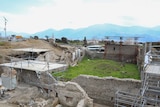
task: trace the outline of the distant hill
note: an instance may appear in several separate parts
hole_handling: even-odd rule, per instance
[[[31,34],[22,32],[16,33],[18,32],[7,31],[6,33],[7,37],[9,35],[20,35],[24,37],[30,37]],[[5,35],[4,32],[0,32],[2,34],[0,35]]]
[[[110,36],[111,40],[112,39],[115,39],[115,37],[116,36],[123,36],[124,38],[131,37],[142,37],[138,39],[141,41],[160,41],[160,26],[151,28],[138,26],[133,26],[129,27],[125,26],[121,26],[112,24],[96,24],[98,25],[89,26],[84,28],[76,29],[64,29],[57,31],[59,30],[50,29],[40,32],[34,34],[34,35],[38,35],[40,37],[45,37],[45,35],[48,35],[50,38],[54,33],[54,35],[56,38],[67,37],[69,39],[75,40],[79,39],[82,40],[85,36],[88,39],[104,39],[106,35],[107,36]],[[112,36],[114,36],[114,37],[111,37]]]
[[[115,36],[123,36],[124,38],[133,37],[142,37],[138,39],[141,41],[160,41],[160,26],[154,27],[153,28],[137,26],[133,26],[127,27],[129,26],[123,26],[111,24],[97,24],[95,25],[89,26],[84,28],[74,29],[63,29],[61,30],[49,29],[39,32],[38,32],[34,34],[28,34],[28,35],[33,36],[38,36],[40,38],[45,38],[45,36],[53,37],[52,36],[54,35],[55,38],[59,38],[60,39],[61,37],[65,37],[72,40],[83,40],[84,36],[85,37],[88,39],[103,39],[107,36],[108,36],[112,39],[116,39],[117,37]],[[25,34],[26,35],[27,37],[27,34]]]

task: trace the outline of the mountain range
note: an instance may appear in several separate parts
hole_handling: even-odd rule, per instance
[[[90,40],[97,39],[101,40],[107,37],[111,39],[119,39],[118,37],[128,38],[132,38],[137,37],[139,41],[149,42],[152,41],[152,42],[157,41],[155,42],[160,41],[160,26],[152,27],[133,26],[123,26],[112,24],[98,24],[94,25],[82,28],[76,29],[70,29],[68,28],[60,30],[50,29],[49,29],[32,34],[23,33],[7,32],[7,34],[12,34],[21,35],[28,38],[31,36],[37,36],[40,38],[45,38],[46,36],[51,37],[54,35],[54,37],[60,39],[63,37],[65,37],[70,40],[83,40],[84,38],[85,37]]]

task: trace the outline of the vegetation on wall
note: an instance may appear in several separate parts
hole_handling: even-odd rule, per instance
[[[140,75],[138,70],[137,65],[133,64],[125,63],[125,64],[123,63],[110,60],[96,59],[94,59],[92,60],[85,57],[77,66],[73,67],[69,67],[67,71],[56,73],[54,74],[53,72],[53,76],[61,79],[62,80],[67,81],[72,79],[76,77],[81,74],[97,76],[102,77],[106,77],[111,76],[121,78],[127,78],[140,79]]]

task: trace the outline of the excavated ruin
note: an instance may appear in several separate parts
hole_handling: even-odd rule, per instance
[[[39,41],[41,43],[42,43],[47,46],[48,45],[48,47],[44,49],[32,47],[32,48],[28,47],[28,46],[24,48],[21,47],[17,49],[4,49],[4,54],[2,53],[1,52],[2,56],[3,64],[1,64],[1,78],[2,82],[0,90],[2,91],[0,99],[1,99],[0,104],[1,105],[12,106],[31,107],[61,107],[59,106],[68,107],[66,106],[73,107],[93,107],[93,100],[89,98],[87,94],[81,87],[81,86],[76,83],[70,82],[60,82],[55,79],[51,74],[52,72],[56,72],[65,70],[67,66],[68,65],[72,66],[73,65],[84,56],[82,50],[72,47],[63,47],[56,45],[50,44],[49,46],[46,42]],[[38,43],[38,41],[30,40],[26,42],[31,42],[36,41],[34,42]],[[18,45],[14,44],[13,42],[13,47]],[[5,51],[6,53],[10,52],[10,54],[5,54]],[[57,50],[55,48],[56,46]]]
[[[12,43],[11,48],[2,48],[0,55],[0,72],[1,76],[0,93],[0,106],[11,107],[113,107],[115,104],[116,93],[121,92],[119,91],[124,91],[128,93],[132,93],[136,95],[141,87],[142,84],[140,80],[128,79],[120,79],[112,77],[100,78],[101,77],[81,75],[68,82],[64,82],[56,80],[50,73],[55,72],[64,71],[60,68],[54,68],[50,67],[57,63],[60,64],[65,64],[68,66],[74,66],[77,62],[81,60],[85,54],[85,48],[79,48],[67,46],[60,46],[56,44],[49,43],[45,41],[37,40],[29,40],[21,42]],[[32,49],[32,52],[27,53],[23,51],[19,52],[12,50],[16,48],[20,49],[24,48],[28,48]],[[46,49],[50,51],[38,52],[33,53],[33,49]],[[24,66],[22,59],[26,59],[27,59],[25,67]],[[46,63],[40,63],[43,65],[37,65],[34,63],[39,63],[44,62]],[[35,60],[33,64],[31,60]],[[26,57],[30,55],[32,57]]]

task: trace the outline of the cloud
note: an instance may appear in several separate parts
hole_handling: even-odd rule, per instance
[[[138,24],[137,19],[133,18],[135,17],[129,16],[121,16],[120,18],[122,25],[129,26],[139,25]]]
[[[128,25],[133,26],[131,25],[151,26],[155,26],[160,24],[160,15],[158,15],[160,9],[159,4],[160,6],[160,1],[158,0],[28,0],[30,1],[21,2],[17,5],[11,4],[18,7],[16,8],[19,9],[19,12],[5,11],[4,12],[0,12],[0,16],[4,16],[8,19],[8,23],[7,24],[8,30],[32,33],[49,28],[59,29],[66,28],[77,28],[84,27],[95,24],[108,23],[110,23],[122,25]],[[15,11],[16,7],[14,9],[10,8],[10,10],[14,10]]]

